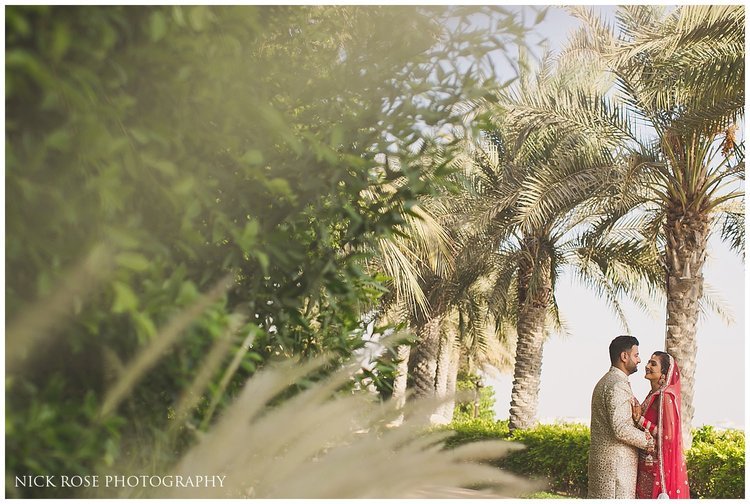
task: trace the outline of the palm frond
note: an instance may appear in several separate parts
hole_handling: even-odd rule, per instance
[[[716,315],[728,326],[735,323],[734,315],[729,307],[727,303],[718,290],[706,282],[704,282],[704,288],[703,295],[699,302],[699,310],[701,318],[706,318],[712,313]]]
[[[743,261],[745,254],[745,211],[744,198],[735,204],[722,209],[723,213],[721,227],[721,238],[729,243],[730,248],[742,254]]]
[[[399,243],[392,240],[380,240],[378,244],[379,250],[379,259],[377,268],[381,268],[386,275],[391,278],[391,284],[395,292],[394,303],[404,303],[411,312],[429,310],[427,299],[421,285],[421,275],[416,263],[417,259],[409,249],[401,247]]]

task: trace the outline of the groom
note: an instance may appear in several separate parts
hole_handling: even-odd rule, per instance
[[[654,440],[648,432],[643,432],[636,427],[632,419],[632,404],[634,400],[628,379],[629,375],[635,373],[640,362],[638,347],[639,342],[635,337],[626,335],[616,337],[609,346],[611,365],[610,369],[599,381],[594,388],[591,406],[591,442],[588,463],[588,498],[621,498],[634,499],[637,478],[638,448],[652,452],[654,448]]]

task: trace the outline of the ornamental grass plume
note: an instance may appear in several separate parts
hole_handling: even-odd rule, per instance
[[[450,450],[443,449],[442,443],[451,433],[428,433],[419,419],[436,407],[433,401],[409,403],[406,413],[407,421],[395,428],[388,425],[402,413],[390,402],[380,403],[364,392],[340,392],[342,385],[351,378],[352,366],[347,366],[290,398],[272,406],[271,402],[290,387],[321,366],[323,359],[303,364],[287,362],[267,368],[250,379],[234,403],[225,410],[216,423],[166,474],[188,477],[192,475],[225,475],[223,488],[159,488],[146,495],[150,497],[183,498],[358,498],[461,497],[472,496],[515,497],[535,489],[528,481],[478,461],[499,458],[522,445],[504,441],[474,443]]]

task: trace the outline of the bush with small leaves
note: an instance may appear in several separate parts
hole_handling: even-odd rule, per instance
[[[549,491],[577,497],[586,497],[588,481],[587,469],[590,435],[588,426],[580,424],[539,425],[531,429],[514,431],[512,435],[507,430],[507,420],[495,422],[481,420],[455,422],[448,427],[456,433],[448,442],[449,447],[472,441],[492,439],[508,439],[525,445],[526,449],[512,452],[505,458],[494,463],[517,474],[539,477],[547,481]],[[704,426],[693,431],[693,445],[686,456],[692,498],[743,498],[745,486],[745,438],[743,430],[719,430],[711,426]]]

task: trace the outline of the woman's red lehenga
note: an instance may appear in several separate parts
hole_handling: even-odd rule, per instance
[[[680,415],[681,399],[680,372],[676,362],[670,354],[670,366],[665,386],[647,396],[642,406],[644,413],[638,424],[652,432],[656,441],[656,453],[650,456],[641,450],[639,457],[636,497],[640,499],[664,498],[664,492],[669,499],[690,498],[689,487],[685,459],[682,449],[682,437]]]

